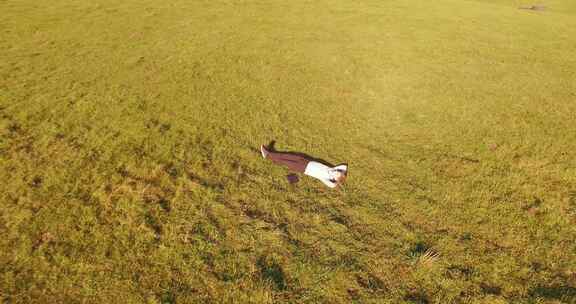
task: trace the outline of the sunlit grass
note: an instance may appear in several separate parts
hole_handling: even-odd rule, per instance
[[[576,156],[576,18],[576,7],[566,0],[545,1],[543,11],[519,10],[516,1],[399,0],[395,1],[107,1],[7,1],[0,1],[0,281],[0,302],[14,303],[274,303],[573,303],[576,296]],[[278,149],[300,151],[334,162],[348,162],[351,170],[345,187],[333,191],[306,177],[293,187],[286,181],[286,171],[262,160],[257,147],[274,139]]]

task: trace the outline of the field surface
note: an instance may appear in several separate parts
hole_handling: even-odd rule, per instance
[[[534,4],[508,0],[293,0],[289,1],[225,0],[0,0],[0,303],[540,303],[576,303],[576,2],[569,0],[543,0],[544,11],[522,10],[517,6]],[[277,150],[301,151],[336,164],[346,162],[350,165],[348,182],[335,191],[306,176],[295,187],[286,181],[286,170],[262,159],[256,147],[275,139]]]

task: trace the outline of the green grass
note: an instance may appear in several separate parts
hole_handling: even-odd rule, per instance
[[[85,0],[0,0],[0,303],[576,303],[576,6],[569,0],[544,0],[545,12],[518,10],[519,1],[413,0],[317,1]],[[349,162],[351,174],[344,188],[334,191],[307,177],[294,187],[287,183],[284,170],[262,160],[256,147],[275,138],[278,149],[303,151],[336,163]]]

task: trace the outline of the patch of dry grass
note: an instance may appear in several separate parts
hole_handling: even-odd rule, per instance
[[[303,1],[284,2],[230,1],[54,1],[47,3],[24,1],[0,1],[0,257],[0,300],[9,303],[119,302],[138,303],[574,303],[575,289],[576,146],[575,119],[576,24],[568,1],[549,1],[542,12],[520,10],[510,1]],[[285,171],[262,160],[256,148],[274,138],[281,149],[302,151],[335,162],[348,161],[351,173],[345,188],[334,192],[305,177],[294,187],[285,181]]]

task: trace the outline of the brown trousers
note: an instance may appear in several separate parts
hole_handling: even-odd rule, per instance
[[[273,152],[269,151],[267,158],[276,164],[286,166],[290,171],[298,173],[304,173],[307,165],[311,161],[306,158],[302,156],[289,153]]]

